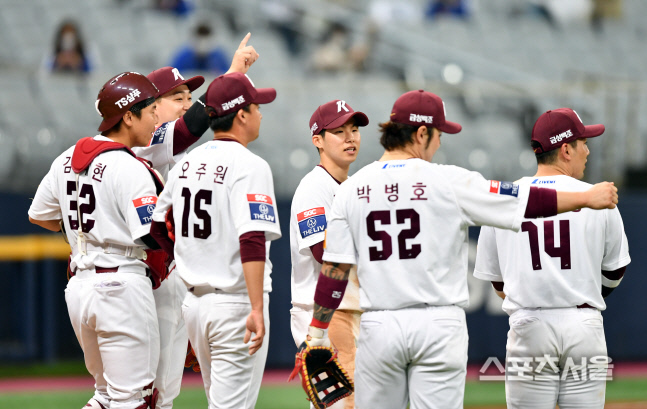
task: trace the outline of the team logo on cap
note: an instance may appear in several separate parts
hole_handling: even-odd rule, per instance
[[[411,113],[409,119],[409,121],[414,122],[422,122],[430,124],[433,123],[433,116],[428,116]]]
[[[507,181],[502,182],[494,180],[490,180],[490,185],[489,192],[492,193],[511,196],[518,197],[519,187],[518,185],[510,182],[505,182]]]
[[[147,196],[132,200],[142,225],[151,223],[152,219],[152,215],[156,207],[157,197],[155,196]]]
[[[172,71],[172,72],[174,75],[174,81],[176,81],[180,80],[184,81],[184,77],[182,76],[177,68],[173,68]]]
[[[315,122],[311,128],[310,131],[311,129],[311,136],[313,136],[315,132],[318,128],[318,126],[316,122]]]
[[[316,207],[297,214],[297,219],[301,235],[304,239],[307,237],[317,233],[324,232],[327,226],[324,207]]]
[[[273,205],[272,199],[269,195],[259,194],[247,194],[247,199],[249,204],[250,210],[251,219],[256,220],[265,221],[275,223],[276,221],[275,211]]]

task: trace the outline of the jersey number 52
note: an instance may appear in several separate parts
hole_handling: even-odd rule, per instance
[[[378,221],[383,225],[387,225],[391,224],[391,212],[388,210],[380,210],[378,211],[371,211],[366,218],[367,228],[367,233],[372,240],[382,242],[382,251],[374,246],[369,248],[369,257],[371,261],[387,260],[393,253],[392,237],[385,231],[376,230],[376,222]],[[420,218],[418,213],[413,209],[397,209],[395,212],[397,224],[404,224],[407,219],[410,220],[410,227],[401,231],[398,235],[398,253],[400,259],[412,259],[417,257],[421,251],[421,244],[412,244],[411,247],[407,247],[406,240],[415,238],[420,232]]]

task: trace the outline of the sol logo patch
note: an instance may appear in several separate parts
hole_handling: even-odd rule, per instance
[[[170,123],[171,122],[165,122],[165,123],[158,127],[153,134],[153,138],[152,136],[150,143],[149,141],[149,146],[160,144],[164,142],[168,127]]]
[[[519,187],[518,185],[510,182],[505,182],[507,181],[502,182],[494,180],[490,180],[490,187],[489,191],[492,193],[513,196],[518,198]]]
[[[155,196],[147,196],[132,200],[142,225],[151,223],[152,219],[152,215],[155,209],[157,200],[158,198]]]
[[[324,207],[317,207],[297,214],[297,217],[299,228],[302,238],[304,238],[317,233],[324,232],[327,226]]]
[[[274,210],[272,198],[268,195],[260,194],[247,194],[247,199],[249,203],[251,219],[254,220],[260,220],[275,223],[276,221],[275,210]]]

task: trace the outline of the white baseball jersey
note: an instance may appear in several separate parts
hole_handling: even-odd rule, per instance
[[[142,261],[121,255],[105,253],[101,248],[93,250],[94,246],[112,244],[125,247],[145,247],[139,238],[149,233],[152,216],[157,200],[155,186],[151,175],[144,165],[127,152],[119,150],[105,152],[94,159],[87,171],[80,174],[77,191],[76,177],[71,167],[71,158],[74,150],[73,146],[57,157],[39,186],[29,211],[29,216],[37,220],[64,220],[67,237],[72,248],[71,269],[93,269],[95,265],[106,268],[119,266],[119,272],[126,272],[135,267],[139,270],[147,267]],[[82,225],[88,248],[87,255],[81,255],[77,246],[78,212],[82,218]],[[108,141],[112,140],[98,134],[94,139]]]
[[[606,306],[601,294],[601,285],[605,282],[600,270],[613,271],[629,264],[628,244],[620,214],[617,208],[601,210],[583,209],[546,218],[532,220],[524,219],[520,233],[482,227],[479,239],[474,276],[487,281],[503,281],[506,295],[502,308],[510,314],[521,308],[556,308],[573,307],[586,303],[600,310],[604,310]],[[519,180],[519,185],[546,187],[564,191],[586,191],[592,186],[567,175],[540,177],[526,177]]]
[[[503,228],[519,230],[527,203],[529,190],[527,186],[520,188],[513,184],[486,180],[480,174],[457,167],[433,164],[420,159],[409,159],[370,163],[339,187],[328,222],[324,261],[357,264],[360,289],[360,307],[365,310],[393,310],[416,305],[455,305],[465,308],[468,304],[467,271],[468,226],[491,225]]]
[[[322,264],[316,261],[309,247],[325,240],[326,216],[330,211],[334,197],[340,185],[323,167],[317,166],[302,179],[295,192],[292,202],[290,224],[290,242],[292,266],[291,285],[292,303],[304,307],[314,306],[314,297],[316,285]],[[354,274],[349,280],[345,294],[338,309],[359,310],[359,289],[356,275]]]
[[[139,157],[145,159],[151,162],[153,168],[160,172],[165,181],[172,166],[184,158],[186,151],[181,152],[173,156],[173,148],[175,128],[177,120],[173,121],[164,123],[157,128],[153,134],[148,146],[144,147],[135,147],[131,150]]]
[[[196,148],[171,170],[168,181],[161,195],[153,217],[155,221],[164,222],[166,212],[172,204],[175,224],[175,258],[178,272],[188,286],[217,288],[228,293],[247,293],[241,262],[239,238],[242,234],[253,231],[264,231],[266,238],[266,253],[264,291],[271,291],[271,263],[269,259],[270,241],[281,237],[271,171],[267,163],[236,141],[209,141]]]

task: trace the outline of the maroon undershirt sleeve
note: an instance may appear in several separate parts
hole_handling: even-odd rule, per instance
[[[189,130],[185,122],[183,116],[176,121],[174,130],[173,149],[173,155],[176,155],[182,152],[188,148],[193,144],[199,140],[201,135],[197,136],[193,135]]]
[[[491,283],[495,290],[500,292],[503,291],[504,287],[504,282],[500,282],[492,281]]]
[[[265,233],[261,231],[253,231],[245,233],[239,237],[241,260],[242,263],[253,261],[266,261]]]
[[[165,222],[160,222],[152,221],[151,226],[150,234],[160,246],[170,257],[172,260],[174,257],[174,242],[168,237],[168,233],[167,228]]]
[[[532,186],[530,189],[526,211],[523,217],[528,218],[549,217],[557,214],[557,191],[553,189],[541,188]]]
[[[323,260],[322,259],[324,251],[323,245],[323,241],[310,246],[311,251],[315,259],[318,263],[323,264]]]

